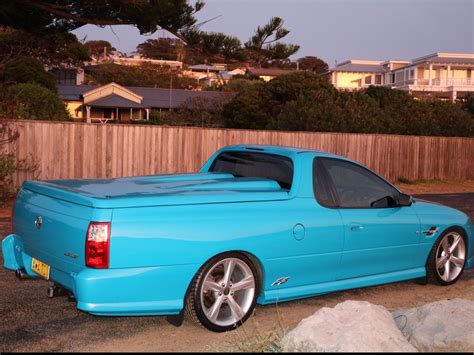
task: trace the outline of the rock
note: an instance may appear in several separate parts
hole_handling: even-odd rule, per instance
[[[346,301],[331,308],[324,307],[311,316],[302,320],[297,327],[292,330],[282,339],[281,346],[284,351],[341,352],[413,352],[417,351],[406,339],[397,327],[390,312],[382,306],[374,305],[364,301]]]
[[[436,352],[474,352],[474,301],[461,299],[453,299],[451,300],[444,300],[428,304],[415,308],[392,312],[397,324],[412,345],[416,347],[419,351]]]

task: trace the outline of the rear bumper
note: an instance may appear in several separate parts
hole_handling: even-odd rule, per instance
[[[183,308],[187,288],[200,265],[189,264],[171,266],[122,269],[93,269],[84,267],[80,272],[64,272],[51,265],[50,279],[72,292],[77,300],[77,309],[96,315],[111,316],[146,315],[170,315],[179,314]],[[38,277],[31,269],[31,262],[32,256],[25,253],[20,237],[14,235],[9,235],[2,242],[2,250],[4,261],[4,267],[11,270],[25,269],[29,276]]]

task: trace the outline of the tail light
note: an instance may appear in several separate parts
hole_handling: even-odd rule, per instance
[[[88,267],[100,269],[107,269],[109,266],[109,257],[110,235],[111,224],[108,222],[91,222],[89,225],[86,238],[86,251],[85,256],[86,266]]]

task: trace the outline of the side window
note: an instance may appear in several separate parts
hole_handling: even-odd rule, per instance
[[[379,177],[368,170],[358,165],[344,160],[327,158],[321,158],[319,159],[326,169],[327,173],[331,179],[336,191],[340,208],[369,208],[396,207],[393,188]]]
[[[313,191],[316,199],[320,205],[331,208],[337,207],[336,201],[334,199],[329,187],[328,181],[324,178],[324,167],[320,159],[316,158],[313,161]]]
[[[229,151],[220,154],[213,162],[209,170],[211,172],[224,172],[233,174],[236,177],[256,177],[265,178],[277,181],[282,188],[290,190],[292,185],[294,169],[292,160],[287,157],[267,153],[253,152]]]

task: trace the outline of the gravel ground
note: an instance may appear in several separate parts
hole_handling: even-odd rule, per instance
[[[313,314],[317,309],[327,306],[331,307],[340,302],[347,300],[363,300],[386,306],[389,310],[411,307],[438,300],[458,297],[474,300],[474,270],[466,271],[462,277],[456,284],[449,287],[442,287],[430,284],[423,286],[411,281],[334,293],[278,305],[258,306],[254,316],[241,330],[224,334],[211,333],[186,321],[181,327],[175,327],[168,323],[165,317],[116,317],[112,318],[92,316],[76,310],[75,305],[64,297],[50,299],[46,297],[47,282],[38,280],[18,281],[12,273],[0,267],[0,313],[2,322],[0,324],[0,352],[11,351],[212,351],[222,349],[257,331],[262,332],[274,330],[277,323],[286,328],[292,328],[303,318]],[[474,219],[474,193],[456,194],[419,195],[419,197],[448,205],[463,210]],[[8,229],[9,218],[0,217],[0,235],[5,235]]]

